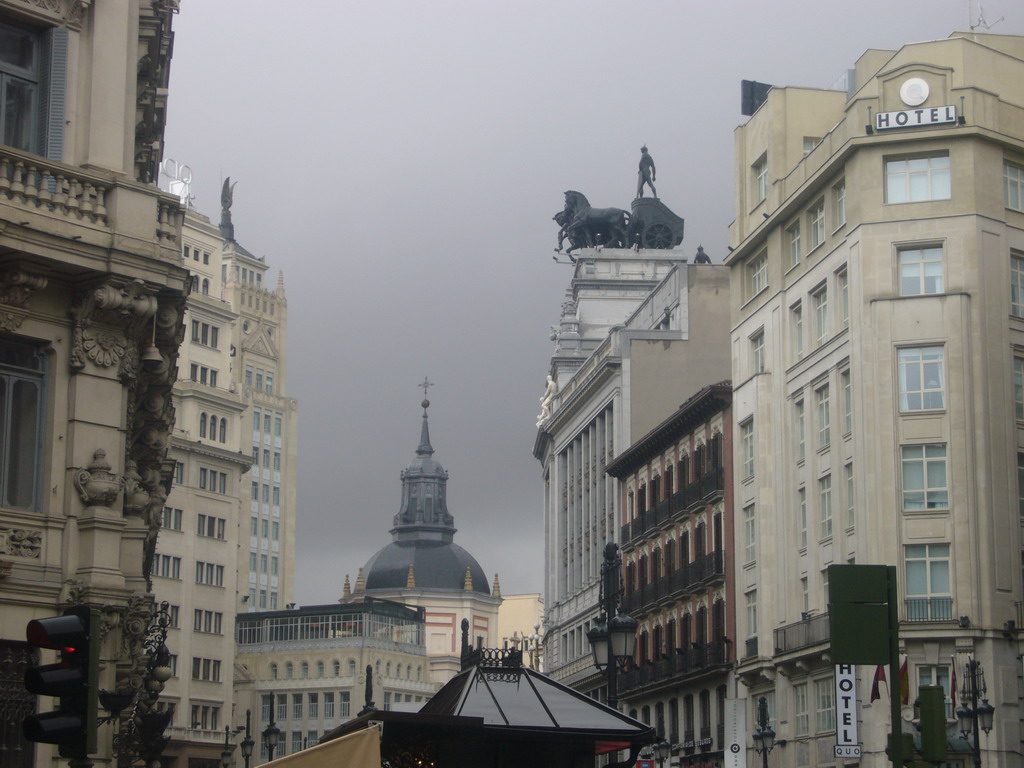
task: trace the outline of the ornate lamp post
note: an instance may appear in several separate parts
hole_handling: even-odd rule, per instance
[[[961,699],[961,706],[956,713],[962,735],[971,743],[974,767],[981,768],[981,758],[979,729],[984,731],[987,737],[993,726],[994,707],[986,699],[987,688],[981,663],[975,659],[969,658],[965,665],[960,695]],[[977,703],[981,697],[981,704]]]
[[[618,708],[617,672],[627,659],[632,657],[635,650],[637,622],[619,609],[619,599],[621,592],[621,557],[616,543],[608,543],[605,548],[602,569],[600,605],[602,612],[598,623],[588,633],[588,639],[591,644],[595,667],[607,671],[608,705],[613,708]]]
[[[240,746],[245,768],[249,768],[250,764],[250,760],[255,742],[252,738],[250,730],[251,722],[251,710],[246,710],[245,738],[241,741]]]
[[[755,752],[761,755],[763,768],[768,768],[768,756],[774,747],[776,734],[770,726],[770,720],[767,699],[763,696],[758,699],[757,730],[753,735]]]
[[[221,754],[221,765],[225,768],[229,768],[232,763],[234,746],[230,742],[230,737],[232,732],[230,726],[225,725],[225,737],[224,748]]]
[[[654,746],[654,752],[657,759],[659,768],[662,768],[666,759],[668,759],[671,753],[671,745],[662,737]]]
[[[269,756],[268,761],[274,760],[274,753],[278,744],[281,732],[277,726],[274,719],[273,704],[271,710],[271,719],[269,725],[261,732],[262,742],[266,746]]]

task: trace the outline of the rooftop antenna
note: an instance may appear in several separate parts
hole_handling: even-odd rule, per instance
[[[983,28],[987,31],[1005,19],[1005,16],[1001,17],[990,24],[985,20],[983,7],[979,1],[978,8],[978,14],[976,22],[971,22],[969,17],[970,31],[974,31],[979,28]],[[969,4],[969,15],[970,17],[970,2]]]

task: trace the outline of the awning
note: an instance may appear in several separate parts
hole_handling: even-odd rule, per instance
[[[380,748],[381,738],[381,731],[379,727],[371,726],[355,732],[277,759],[264,765],[276,768],[338,768],[342,765],[346,768],[380,768],[381,764]]]

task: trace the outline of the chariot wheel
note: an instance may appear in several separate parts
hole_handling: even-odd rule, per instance
[[[644,233],[644,247],[648,248],[663,249],[668,249],[672,247],[674,243],[674,238],[671,230],[666,224],[656,223],[648,227]]]

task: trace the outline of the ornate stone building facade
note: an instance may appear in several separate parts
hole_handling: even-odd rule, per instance
[[[899,579],[900,650],[911,691],[926,683],[944,687],[950,716],[968,658],[982,662],[996,725],[981,745],[984,765],[1021,766],[1020,628],[1024,437],[1024,38],[959,32],[944,40],[909,44],[898,50],[868,50],[857,62],[845,91],[774,87],[748,122],[737,130],[737,214],[731,230],[732,320],[737,518],[738,673],[750,700],[746,722],[754,722],[753,701],[766,697],[778,740],[772,760],[781,766],[833,766],[836,737],[834,666],[829,656],[828,565],[851,563],[897,565]],[[863,766],[883,766],[889,712],[886,700],[870,701],[874,667],[858,667],[857,708]],[[949,765],[963,765],[971,758],[963,752],[951,752]]]
[[[50,764],[57,750],[21,741],[20,719],[38,703],[21,688],[21,674],[30,659],[24,645],[26,623],[77,604],[97,608],[102,616],[100,688],[139,692],[146,663],[144,640],[153,611],[154,548],[175,466],[168,456],[176,413],[170,392],[176,378],[188,273],[181,266],[181,212],[179,202],[151,185],[161,156],[174,1],[95,3],[67,0],[44,2],[0,1],[0,29],[7,43],[0,58],[0,77],[5,95],[0,150],[0,478],[0,685],[5,703],[0,728],[0,753],[11,768]],[[120,719],[100,727],[97,758],[124,764],[139,751],[133,719]],[[126,715],[142,714],[148,705],[140,697],[127,706]],[[50,710],[49,698],[37,706]]]
[[[617,542],[626,518],[618,481],[606,473],[610,462],[674,411],[688,397],[710,382],[729,379],[730,359],[726,328],[728,273],[724,267],[688,265],[680,251],[661,249],[603,249],[579,250],[556,336],[547,391],[543,399],[534,454],[542,465],[545,507],[545,661],[547,673],[562,683],[603,697],[605,677],[594,668],[586,635],[597,616],[602,555],[606,543]]]

